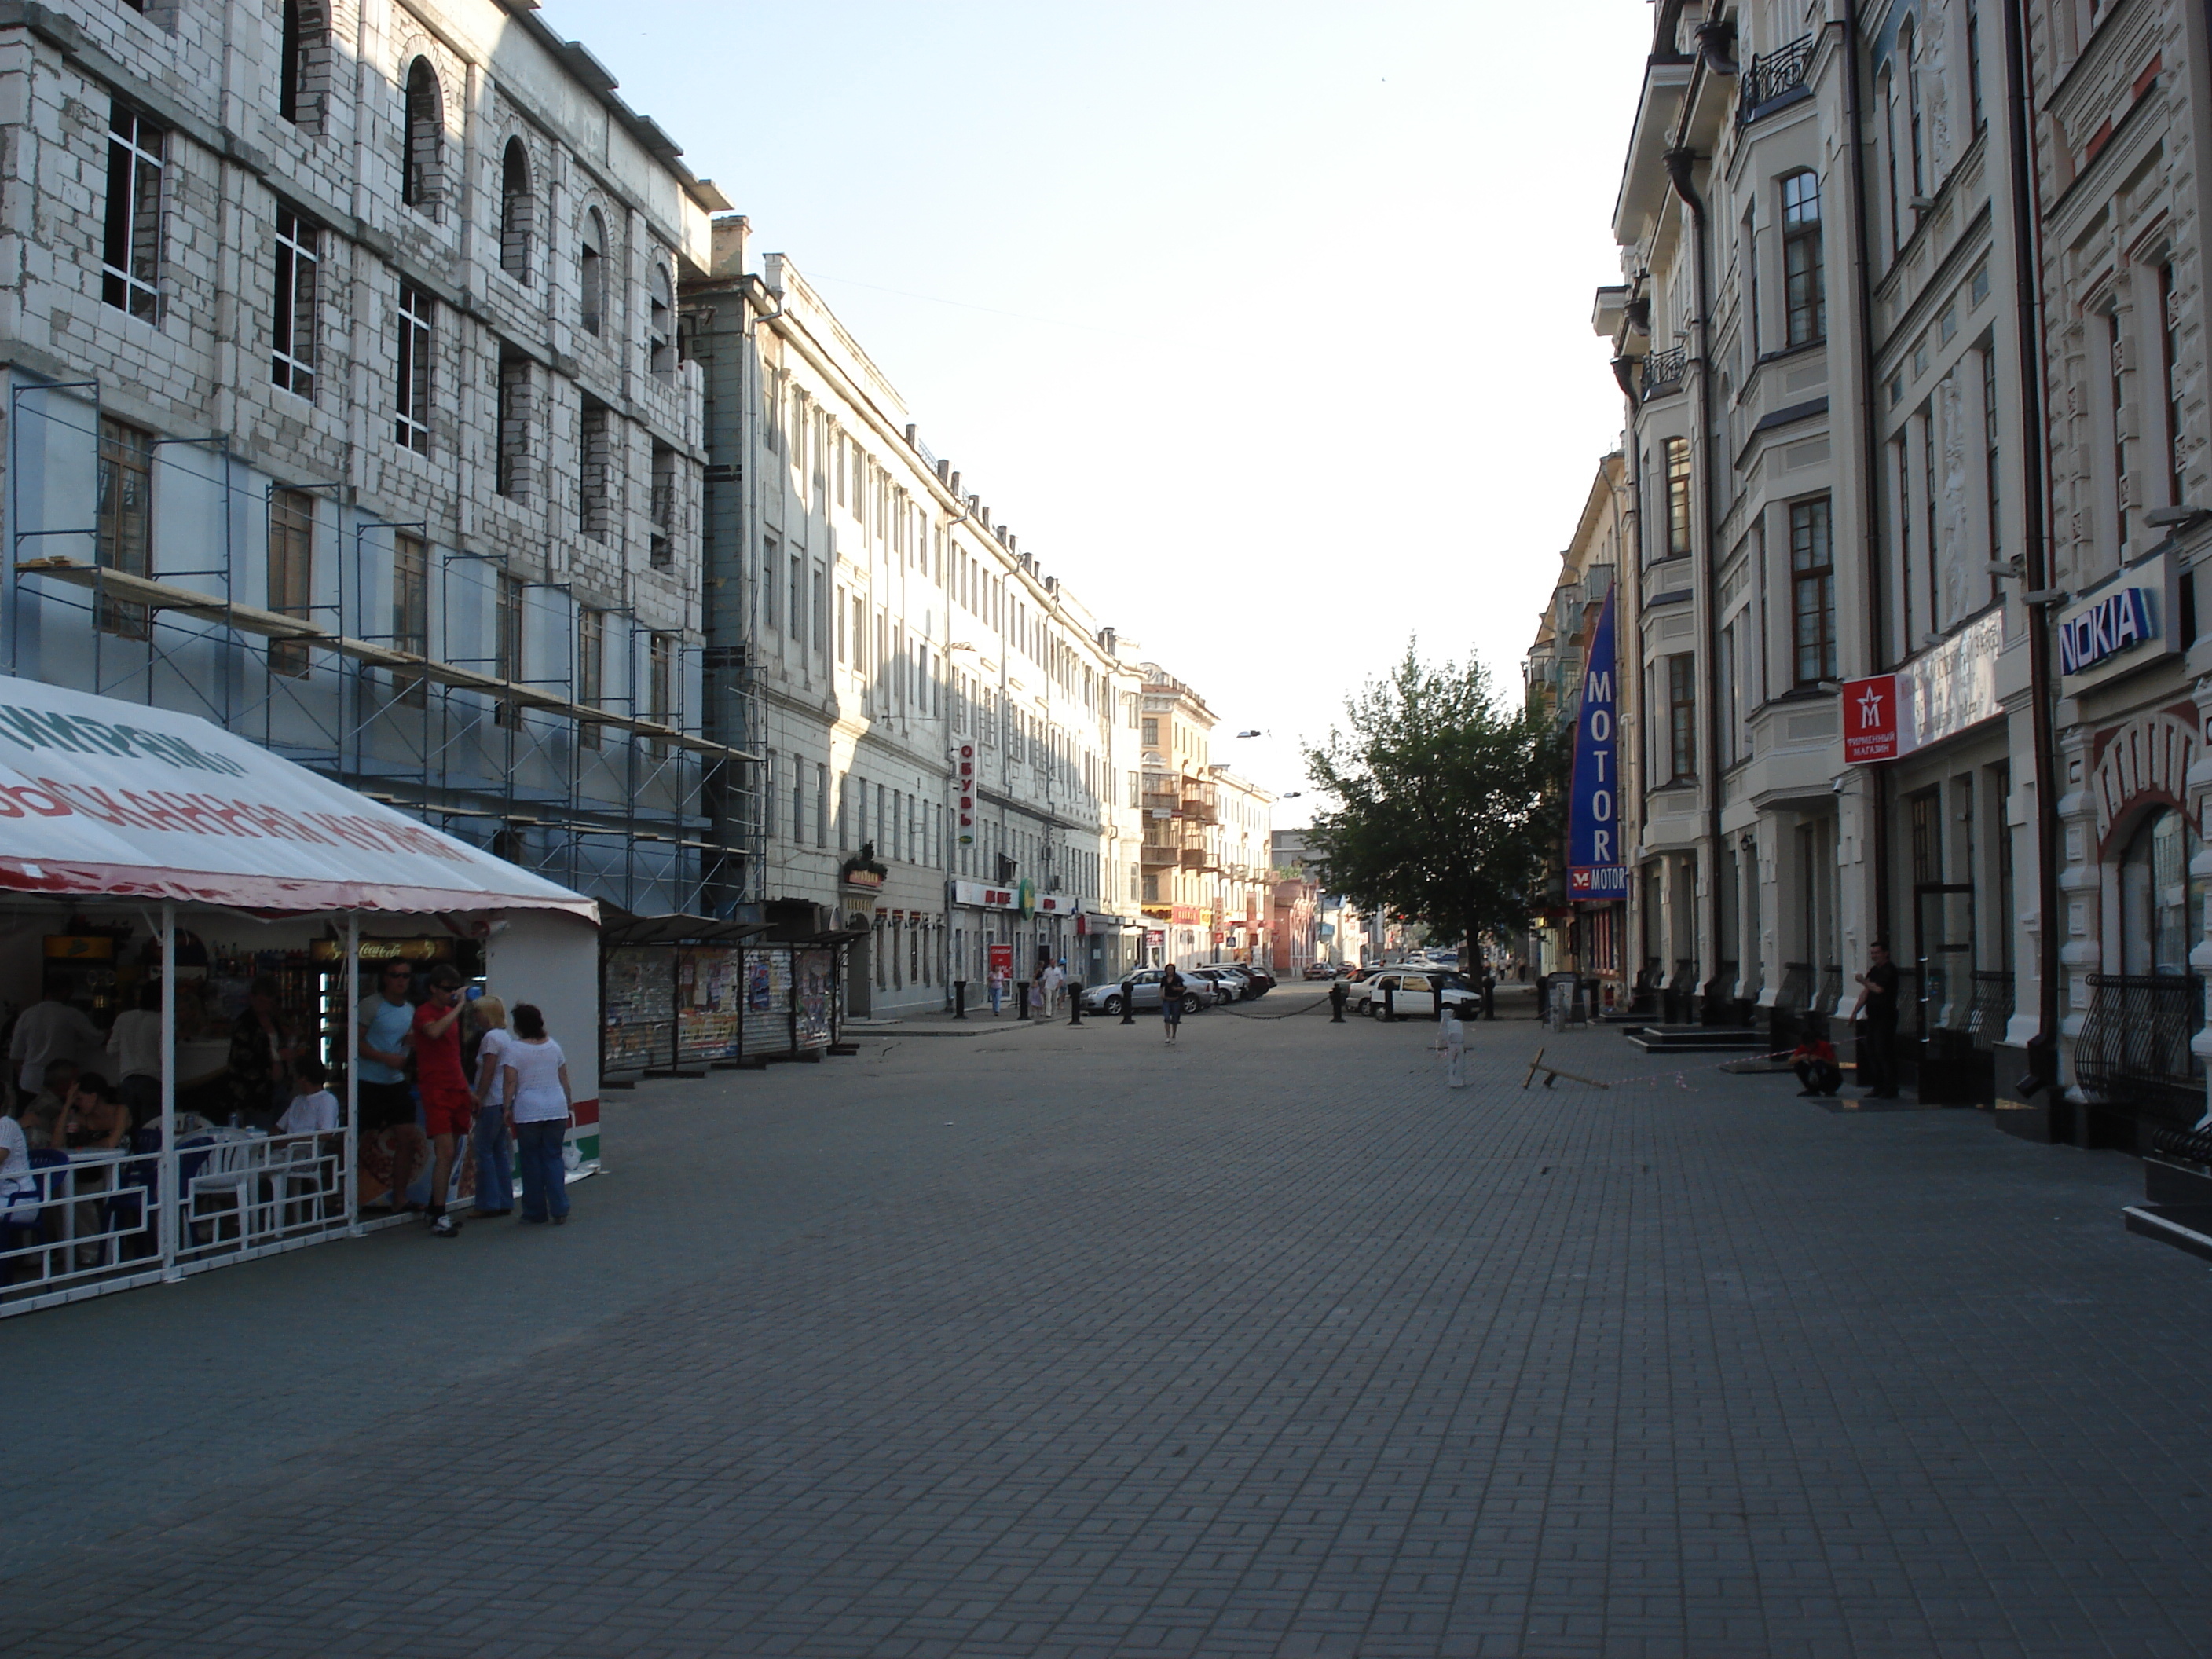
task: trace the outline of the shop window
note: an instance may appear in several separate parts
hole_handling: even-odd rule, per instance
[[[2185,813],[2162,807],[2138,829],[2122,855],[2119,872],[2121,972],[2130,975],[2185,975],[2191,971],[2187,958],[2194,943],[2192,920],[2203,916],[2203,882],[2189,870],[2200,842]]]
[[[1911,878],[1915,886],[1940,884],[1944,880],[1943,872],[1942,802],[1940,791],[1930,788],[1911,796],[1907,803],[1910,841]]]

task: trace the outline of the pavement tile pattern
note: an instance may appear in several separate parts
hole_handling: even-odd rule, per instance
[[[1330,1024],[1292,989],[1188,1021],[1173,1051],[1152,1020],[946,1042],[873,1037],[856,1058],[646,1087],[608,1107],[609,1176],[580,1187],[565,1231],[479,1223],[452,1243],[395,1232],[0,1325],[13,1398],[0,1482],[0,1651],[15,1659],[294,1656],[2212,1656],[2212,1273],[2119,1227],[2141,1175],[2131,1159],[2016,1143],[1969,1110],[1832,1115],[1796,1098],[1793,1081],[1694,1069],[1610,1090],[1519,1087],[1534,1047],[1591,1076],[1627,1077],[1651,1062],[1607,1031],[1555,1036],[1515,1020],[1474,1028],[1469,1089],[1448,1091],[1425,1024]]]

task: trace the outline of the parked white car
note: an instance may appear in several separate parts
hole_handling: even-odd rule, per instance
[[[1395,969],[1385,970],[1352,988],[1352,996],[1354,1012],[1380,1019],[1384,1014],[1386,988],[1391,993],[1388,1002],[1396,1018],[1436,1018],[1439,995],[1446,1005],[1457,1007],[1464,1013],[1480,1009],[1480,993],[1469,988],[1455,974]]]

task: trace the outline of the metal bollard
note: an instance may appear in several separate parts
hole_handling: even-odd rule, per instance
[[[1124,981],[1121,985],[1122,1002],[1121,1024],[1127,1025],[1134,1024],[1133,1003],[1133,987],[1130,982]]]
[[[1068,1024],[1072,1026],[1079,1026],[1083,1024],[1082,1012],[1082,1000],[1083,988],[1080,985],[1071,982],[1067,988],[1070,995],[1071,1016]]]
[[[1387,986],[1383,989],[1383,1019],[1386,1024],[1395,1020],[1394,988]]]
[[[1030,1018],[1029,997],[1030,981],[1021,981],[1015,983],[1018,1005],[1018,1017],[1025,1022]]]
[[[955,1019],[963,1019],[966,1018],[965,999],[968,981],[963,979],[954,981],[956,1008]]]
[[[1344,1023],[1344,1011],[1348,997],[1348,993],[1340,982],[1332,988],[1328,996],[1332,1010],[1331,1023]]]

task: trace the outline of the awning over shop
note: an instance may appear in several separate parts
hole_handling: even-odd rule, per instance
[[[191,715],[108,699],[25,679],[0,677],[0,889],[57,896],[102,893],[274,911],[343,910],[398,912],[539,908],[598,921],[596,902],[507,864]]]

